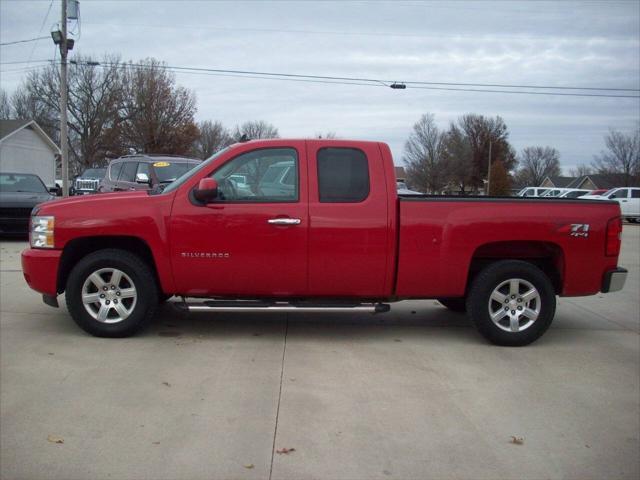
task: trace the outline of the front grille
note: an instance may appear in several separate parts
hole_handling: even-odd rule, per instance
[[[5,218],[29,218],[32,210],[32,208],[0,208],[0,217]]]
[[[94,191],[98,189],[99,180],[87,179],[76,179],[74,188],[77,190],[90,190]]]

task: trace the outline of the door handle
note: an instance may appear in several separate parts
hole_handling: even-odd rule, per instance
[[[269,224],[276,225],[299,225],[301,222],[301,220],[296,218],[274,218],[267,221]]]

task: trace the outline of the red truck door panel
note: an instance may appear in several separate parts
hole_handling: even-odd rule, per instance
[[[387,295],[387,257],[390,253],[388,220],[390,203],[387,194],[383,160],[378,144],[371,142],[335,142],[307,141],[307,149],[309,168],[309,245],[308,252],[309,294],[317,296],[335,296],[374,297]]]
[[[171,257],[177,291],[194,296],[219,295],[250,296],[299,296],[307,293],[307,247],[308,219],[307,163],[303,141],[243,151],[212,172],[219,185],[219,201],[205,206],[197,205],[186,190],[176,196],[170,221]]]

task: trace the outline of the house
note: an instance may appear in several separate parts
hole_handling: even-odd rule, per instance
[[[0,120],[0,172],[27,173],[38,175],[47,186],[51,187],[55,185],[56,162],[60,156],[60,149],[55,143],[34,120]]]
[[[397,181],[401,181],[406,182],[407,176],[405,169],[401,166],[394,166],[395,174]]]
[[[624,174],[615,174],[593,174],[576,177],[568,177],[556,176],[546,177],[543,181],[540,186],[550,188],[571,188],[592,190],[601,189],[609,189],[618,187],[633,186],[640,186],[640,178]]]

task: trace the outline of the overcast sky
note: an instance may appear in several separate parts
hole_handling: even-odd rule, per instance
[[[413,81],[623,88],[640,89],[640,1],[406,1],[230,1],[82,1],[79,33],[70,58],[79,53],[98,57],[114,53],[129,61],[153,56],[171,66],[180,66]],[[603,148],[603,137],[610,127],[630,132],[640,119],[640,100],[632,98],[591,98],[411,89],[397,90],[381,87],[296,82],[178,73],[176,82],[195,91],[198,105],[197,120],[219,120],[231,127],[245,120],[263,119],[276,125],[282,137],[306,137],[330,131],[341,137],[388,141],[400,165],[403,145],[413,125],[423,113],[433,113],[442,129],[465,112],[503,117],[509,128],[511,141],[518,151],[529,145],[548,145],[559,149],[564,170],[589,161]],[[60,17],[60,1],[0,1],[0,43],[46,36]],[[43,65],[32,61],[53,59],[55,50],[51,39],[0,47],[1,86],[10,94],[25,76],[25,68]],[[31,59],[31,65],[8,63]]]

